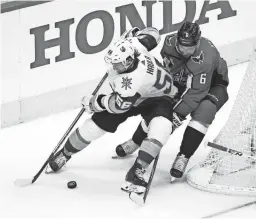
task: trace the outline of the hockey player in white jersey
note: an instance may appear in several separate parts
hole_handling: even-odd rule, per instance
[[[122,188],[127,191],[144,192],[147,185],[143,177],[145,170],[158,154],[163,146],[167,141],[172,131],[173,105],[173,101],[172,97],[177,93],[177,89],[173,84],[172,78],[169,74],[154,57],[147,52],[137,38],[128,38],[116,42],[108,51],[104,60],[112,66],[109,72],[108,79],[113,92],[107,95],[101,94],[94,96],[87,96],[83,99],[82,103],[87,112],[93,113],[92,117],[86,120],[82,126],[78,128],[70,135],[63,148],[59,152],[58,151],[48,164],[54,172],[59,171],[70,158],[74,154],[85,148],[94,140],[98,139],[107,132],[114,133],[119,125],[132,116],[141,115],[145,122],[145,126],[148,130],[147,136],[142,143],[138,156],[133,166],[126,175],[126,183]]]

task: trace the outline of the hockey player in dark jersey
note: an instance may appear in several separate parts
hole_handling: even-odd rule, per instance
[[[163,59],[164,66],[174,78],[174,84],[179,91],[175,98],[174,113],[173,123],[175,128],[181,125],[186,116],[190,114],[192,118],[185,131],[179,152],[170,171],[172,181],[176,178],[182,177],[190,158],[196,151],[203,139],[209,127],[213,121],[218,110],[225,104],[228,99],[227,87],[229,83],[228,76],[228,70],[226,62],[220,55],[218,51],[211,41],[201,36],[200,28],[198,24],[185,21],[177,33],[168,35],[166,37],[161,51],[161,55]],[[117,146],[116,151],[117,155],[121,157],[131,154],[138,149],[148,130],[143,120],[135,132],[132,138],[122,144]]]

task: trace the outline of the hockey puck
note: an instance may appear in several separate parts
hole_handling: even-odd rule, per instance
[[[77,187],[77,183],[74,181],[70,181],[70,183],[69,181],[67,185],[69,189],[73,189]]]

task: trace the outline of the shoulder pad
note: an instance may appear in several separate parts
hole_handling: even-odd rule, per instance
[[[212,41],[207,38],[203,37],[201,37],[200,45],[201,47],[205,47],[205,45],[203,44],[205,44],[214,49],[215,50],[217,50],[216,46],[214,45]]]
[[[169,34],[171,35],[167,35],[165,38],[165,43],[164,41],[165,45],[170,46],[175,46],[175,42],[176,34]]]

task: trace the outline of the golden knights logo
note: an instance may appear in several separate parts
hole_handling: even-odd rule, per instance
[[[122,77],[122,81],[123,79],[122,84],[122,88],[125,88],[126,91],[128,87],[130,90],[131,88],[132,81],[131,83],[132,79],[133,78],[124,77],[126,78]]]
[[[202,50],[201,53],[197,56],[193,57],[193,55],[191,58],[193,62],[199,64],[203,63],[204,59],[204,54]]]

